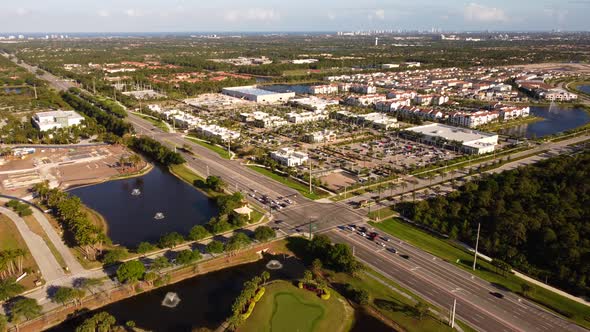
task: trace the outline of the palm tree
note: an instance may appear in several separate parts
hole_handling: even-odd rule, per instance
[[[265,284],[266,284],[266,283],[270,278],[270,273],[267,271],[263,271],[261,274],[262,283]]]

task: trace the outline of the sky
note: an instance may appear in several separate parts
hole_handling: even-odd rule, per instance
[[[240,0],[21,0],[0,0],[0,32],[206,32],[299,31],[349,31],[382,29],[423,30],[434,28],[450,31],[530,31],[549,30],[590,31],[590,0],[475,0],[471,1],[449,0]]]

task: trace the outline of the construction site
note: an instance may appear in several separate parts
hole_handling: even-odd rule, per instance
[[[130,157],[135,154],[123,146],[113,145],[93,145],[95,146],[65,147],[25,147],[13,148],[12,152],[0,158],[0,193],[7,195],[21,197],[29,195],[31,189],[35,184],[48,181],[51,187],[58,187],[64,189],[76,186],[98,183],[114,178],[133,174],[147,167],[147,163],[140,158],[135,158],[136,162],[131,161],[135,159]]]

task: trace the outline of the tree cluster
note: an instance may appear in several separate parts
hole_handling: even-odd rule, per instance
[[[537,164],[493,175],[485,176],[479,180],[467,183],[456,192],[415,203],[405,203],[398,207],[405,216],[428,228],[465,242],[474,245],[478,223],[481,223],[480,251],[495,258],[497,270],[506,271],[510,265],[531,275],[578,294],[589,294],[590,271],[590,151],[573,156],[564,156],[553,158]]]
[[[96,255],[101,252],[105,244],[110,244],[111,241],[101,228],[91,222],[87,214],[83,209],[83,205],[80,198],[69,194],[57,188],[49,189],[47,182],[43,182],[35,185],[33,189],[37,194],[42,203],[51,209],[53,214],[65,230],[66,241],[83,249],[88,259],[92,260],[96,260]]]
[[[164,166],[168,166],[181,164],[185,162],[185,159],[178,153],[173,151],[156,140],[148,137],[133,137],[130,142],[130,146],[134,149],[141,152],[146,155],[153,159]]]

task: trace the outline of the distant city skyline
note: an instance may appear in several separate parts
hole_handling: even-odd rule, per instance
[[[590,0],[522,0],[470,1],[448,0],[444,1],[426,0],[403,1],[393,0],[368,0],[364,1],[334,0],[288,2],[275,0],[252,0],[248,1],[220,0],[213,2],[182,0],[165,1],[161,0],[103,0],[99,2],[64,0],[23,0],[0,4],[0,33],[65,32],[234,32],[249,32],[282,31],[289,32],[379,30],[385,29],[418,30],[440,29],[444,31],[548,31],[553,30],[576,31],[589,31],[590,24],[586,17],[590,11]]]

